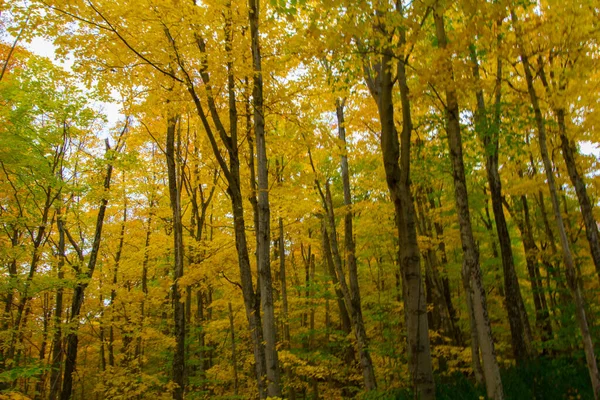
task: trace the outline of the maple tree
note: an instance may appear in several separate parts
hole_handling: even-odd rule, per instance
[[[211,0],[201,1],[34,0],[26,3],[0,2],[2,29],[0,91],[0,288],[0,391],[46,399],[107,398],[423,398],[599,398],[600,394],[597,360],[599,267],[597,151],[583,151],[598,144],[598,5],[595,0],[523,2],[422,1],[408,2]],[[54,43],[58,56],[75,60],[69,71],[27,50],[26,42],[37,36]],[[121,116],[110,124],[100,104],[118,102]]]

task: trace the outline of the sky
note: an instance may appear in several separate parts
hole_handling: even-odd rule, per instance
[[[56,56],[55,52],[56,48],[53,43],[42,37],[34,37],[30,43],[22,43],[23,46],[33,53],[37,55],[49,58],[56,65],[60,66],[67,71],[71,71],[74,63],[74,59],[72,56],[68,56],[65,60],[59,60]],[[108,123],[107,128],[114,127],[118,121],[123,119],[124,115],[122,114],[120,105],[116,102],[95,102],[94,108],[102,112],[107,117]],[[101,132],[99,136],[103,138],[107,136],[108,128],[105,132]],[[87,90],[82,83],[79,88],[84,91]],[[118,93],[113,93],[113,97],[118,97]]]
[[[71,55],[65,60],[58,60],[55,53],[56,47],[53,43],[42,37],[35,37],[28,43],[21,44],[36,55],[47,57],[55,63],[70,72],[75,61]],[[121,106],[116,102],[97,102],[94,107],[105,114],[108,120],[108,124],[107,128],[115,126],[118,121],[125,116],[121,112]],[[600,161],[600,150],[599,145],[588,141],[580,143],[580,152],[587,155],[593,155]],[[13,41],[6,33],[3,39],[9,42]],[[104,137],[108,132],[108,128],[105,132],[99,135]],[[112,97],[118,98],[118,93],[114,92]],[[81,90],[86,90],[82,83]]]

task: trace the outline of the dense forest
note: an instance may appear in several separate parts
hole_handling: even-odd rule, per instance
[[[600,0],[387,0],[0,0],[0,399],[339,399],[600,399],[600,377],[597,360],[600,332],[599,137],[600,123]],[[57,49],[53,60],[37,55],[28,42],[39,39]]]

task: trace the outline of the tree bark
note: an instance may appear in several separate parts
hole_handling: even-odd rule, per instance
[[[395,219],[399,242],[398,257],[401,270],[409,355],[409,368],[415,395],[425,400],[435,398],[435,385],[433,377],[425,295],[421,281],[420,254],[417,241],[414,204],[411,193],[410,170],[410,157],[412,126],[411,113],[406,71],[406,57],[402,51],[397,66],[397,78],[400,90],[403,121],[400,143],[394,121],[394,106],[392,94],[394,83],[392,76],[392,44],[388,42],[384,45],[383,54],[374,67],[365,66],[367,84],[371,93],[377,104],[381,128],[381,148],[387,184],[395,210]],[[406,42],[406,35],[404,27],[399,30],[399,47],[403,48]],[[402,2],[396,2],[397,12],[402,15]],[[378,28],[382,32],[386,32],[386,26],[381,22]],[[374,71],[376,76],[372,77]]]
[[[61,212],[61,206],[57,211],[57,227],[59,238],[57,249],[58,256],[57,271],[60,285],[57,290],[55,302],[54,325],[54,332],[52,344],[51,361],[50,387],[49,400],[55,400],[60,392],[61,386],[61,368],[63,351],[62,346],[62,326],[63,298],[64,290],[62,286],[62,281],[64,278],[64,273],[63,269],[65,262],[65,241],[64,218]]]
[[[327,181],[325,187],[324,204],[327,215],[328,238],[330,243],[333,262],[343,296],[346,307],[349,313],[357,344],[359,358],[365,386],[366,390],[376,390],[376,383],[371,358],[368,347],[368,342],[361,308],[359,303],[358,308],[353,301],[351,290],[348,285],[342,266],[342,260],[337,239],[335,219],[329,185]]]
[[[446,86],[446,121],[449,147],[452,166],[456,205],[460,229],[460,233],[463,250],[463,265],[462,272],[465,291],[472,294],[472,302],[479,343],[481,351],[487,395],[491,399],[498,400],[504,398],[502,383],[498,364],[496,358],[494,344],[487,309],[486,295],[483,286],[478,252],[473,235],[468,200],[468,194],[466,182],[459,117],[459,111],[456,93],[452,85],[454,84],[453,71],[450,58],[446,55],[445,64],[445,71],[451,79],[449,85]],[[440,48],[445,51],[447,47],[447,42],[442,11],[439,4],[435,5],[434,15],[436,34]]]
[[[504,213],[502,201],[502,187],[499,172],[499,142],[501,95],[502,61],[498,58],[496,71],[497,75],[495,89],[495,106],[494,121],[490,123],[487,113],[483,91],[479,85],[476,91],[477,109],[475,115],[478,134],[483,143],[485,153],[487,178],[491,194],[492,206],[500,248],[503,269],[504,283],[504,304],[507,311],[511,335],[512,351],[517,363],[521,363],[529,357],[529,352],[531,333],[516,272],[509,231]],[[471,58],[473,65],[473,75],[476,81],[480,81],[479,63],[474,45],[471,45]]]
[[[66,338],[66,349],[63,385],[60,398],[62,400],[70,400],[73,388],[73,374],[77,360],[78,344],[78,333],[79,317],[84,299],[85,290],[87,287],[95,269],[99,252],[102,235],[103,224],[108,202],[107,198],[103,197],[101,201],[97,216],[94,237],[86,271],[81,273],[86,277],[79,281],[75,287],[72,299],[70,318],[70,323],[74,325]],[[112,163],[108,163],[104,183],[104,188],[105,192],[109,192],[113,168]],[[121,134],[121,138],[128,128],[127,122]],[[106,141],[107,152],[111,151],[110,150],[108,139]],[[120,151],[120,143],[118,143],[115,151]]]
[[[346,262],[349,280],[350,298],[352,305],[351,309],[354,309],[361,324],[362,322],[362,310],[356,256],[353,227],[352,204],[346,142],[346,131],[344,113],[345,99],[336,99],[336,112],[338,127],[338,138],[342,142],[341,169],[343,186],[345,210],[344,215],[344,238]],[[372,360],[368,351],[359,351],[361,358],[361,363],[364,383],[367,390],[374,390],[377,386]],[[366,332],[364,341],[366,341]]]
[[[589,198],[583,177],[578,171],[575,158],[577,153],[567,135],[566,131],[565,110],[561,108],[556,110],[556,114],[561,142],[561,147],[564,160],[567,167],[568,174],[572,184],[575,189],[586,230],[586,236],[589,244],[592,257],[599,280],[600,278],[600,244],[598,226],[593,214],[593,205]]]
[[[277,328],[274,309],[272,281],[270,262],[270,212],[268,192],[268,171],[264,125],[263,92],[263,84],[259,35],[260,0],[248,0],[252,55],[254,71],[253,87],[254,131],[256,140],[257,156],[258,188],[258,211],[259,221],[257,229],[258,243],[258,262],[259,280],[261,295],[261,306],[263,314],[263,333],[265,345],[265,355],[267,386],[267,396],[272,397],[281,397],[280,376],[276,344]]]
[[[167,160],[169,195],[173,221],[173,233],[174,263],[173,272],[172,299],[174,310],[175,342],[176,340],[172,371],[173,381],[177,386],[173,392],[173,400],[183,400],[185,385],[185,339],[186,335],[185,304],[181,299],[181,293],[178,280],[183,277],[184,269],[184,258],[183,227],[181,217],[181,199],[177,168],[175,138],[176,128],[179,121],[179,116],[172,115],[168,117],[167,128],[166,156]]]
[[[519,41],[520,58],[524,68],[530,100],[533,106],[536,125],[538,133],[538,141],[550,194],[556,224],[562,249],[563,261],[565,265],[567,285],[575,301],[576,317],[580,328],[586,360],[595,400],[600,397],[600,376],[594,351],[594,346],[589,327],[585,310],[585,302],[577,281],[577,272],[561,212],[552,164],[549,156],[544,119],[540,108],[539,101],[534,85],[533,76],[529,59],[523,48],[523,44]],[[511,18],[517,37],[521,37],[521,32],[516,13],[511,9]]]

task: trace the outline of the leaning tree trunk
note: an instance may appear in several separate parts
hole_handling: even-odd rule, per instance
[[[481,351],[487,395],[490,399],[499,400],[504,398],[502,383],[498,364],[496,358],[494,344],[487,309],[486,296],[482,281],[479,257],[472,230],[468,201],[468,196],[463,157],[457,97],[451,83],[446,88],[446,119],[448,139],[455,191],[455,198],[460,230],[461,241],[463,249],[463,266],[462,271],[463,281],[467,295],[472,294],[472,304],[474,311],[474,320],[478,334],[479,344]],[[442,11],[437,4],[434,13],[436,32],[440,48],[446,51],[447,43]],[[445,69],[449,77],[453,77],[453,73],[450,59],[447,55],[445,62]]]
[[[255,374],[260,398],[266,398],[265,386],[266,368],[260,310],[257,306],[258,293],[255,292],[252,275],[246,232],[240,176],[240,163],[237,133],[237,109],[235,95],[235,84],[233,72],[233,62],[229,60],[227,64],[228,80],[227,84],[229,113],[229,134],[227,133],[219,115],[216,102],[213,95],[209,72],[206,63],[201,66],[200,72],[204,84],[203,88],[207,98],[209,111],[214,127],[209,121],[194,82],[186,79],[187,88],[196,108],[197,113],[201,120],[215,157],[228,184],[227,193],[230,197],[233,217],[235,240],[243,299],[253,346]],[[195,39],[201,54],[206,55],[206,45],[202,36],[196,35]],[[222,154],[218,144],[214,129],[227,151],[228,163]],[[226,50],[231,51],[231,39],[229,33],[226,42]],[[185,67],[180,64],[180,68],[185,72]]]
[[[561,147],[564,160],[567,167],[568,174],[576,192],[586,230],[586,236],[589,244],[592,257],[599,278],[600,280],[600,242],[598,228],[596,221],[593,214],[593,205],[589,198],[584,180],[577,168],[575,159],[576,153],[566,134],[565,110],[561,108],[556,111],[560,137],[561,139]]]
[[[339,245],[337,239],[336,225],[329,183],[326,183],[325,193],[322,198],[325,210],[327,214],[328,228],[327,236],[331,247],[333,262],[346,307],[349,313],[356,340],[357,349],[366,390],[372,390],[376,389],[376,383],[373,370],[371,357],[368,348],[368,341],[360,304],[356,307],[351,289],[348,285],[343,269]]]
[[[580,328],[587,364],[595,399],[599,399],[600,391],[600,375],[598,370],[594,348],[585,310],[585,302],[577,281],[577,272],[561,212],[552,165],[549,155],[544,120],[535,88],[530,64],[522,43],[519,43],[520,56],[524,68],[530,100],[533,106],[540,150],[545,171],[560,242],[562,249],[563,261],[565,265],[567,285],[575,301],[576,317]],[[516,14],[511,8],[511,17],[518,38],[521,34]]]
[[[502,63],[498,57],[496,71],[497,77],[495,89],[495,117],[493,123],[490,123],[486,109],[483,91],[479,85],[476,92],[477,108],[475,115],[477,131],[484,145],[487,177],[490,190],[495,223],[500,246],[504,280],[504,304],[507,311],[510,329],[513,354],[518,364],[529,357],[530,333],[530,329],[515,268],[510,236],[502,204],[502,190],[499,172],[499,142]],[[473,75],[476,81],[480,81],[479,65],[474,44],[471,48],[471,59],[473,63]]]
[[[344,238],[347,270],[349,279],[350,299],[352,304],[352,308],[357,313],[357,317],[362,321],[362,316],[360,291],[353,233],[352,201],[350,187],[349,172],[346,143],[346,134],[344,114],[344,107],[345,99],[341,100],[336,100],[336,113],[338,125],[338,137],[344,147],[342,151],[341,162],[341,169],[343,186],[345,210],[344,221]],[[360,360],[364,383],[367,390],[375,390],[377,386],[371,357],[366,348],[359,350]],[[366,333],[364,339],[366,342]]]

